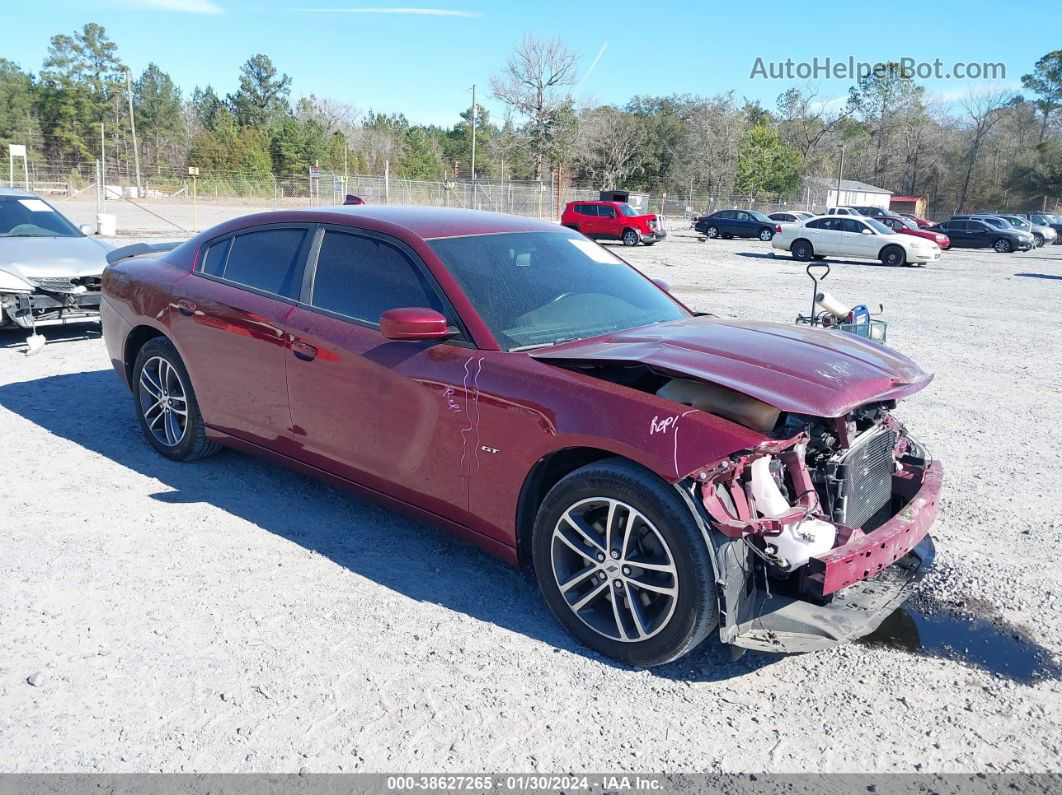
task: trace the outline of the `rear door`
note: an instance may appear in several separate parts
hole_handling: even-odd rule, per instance
[[[284,326],[299,294],[310,237],[308,224],[289,224],[250,228],[209,242],[200,252],[195,270],[175,283],[172,294],[171,336],[186,363],[205,422],[227,434],[284,452],[290,447],[290,418],[285,377],[287,342]]]
[[[477,410],[474,392],[481,360],[461,332],[445,342],[393,341],[385,339],[379,331],[380,314],[389,309],[407,307],[435,308],[457,324],[457,317],[430,274],[411,250],[389,237],[343,227],[322,227],[302,301],[286,321],[292,349],[285,358],[296,456],[305,462],[375,490],[450,517],[467,506],[467,462],[471,461],[470,416]]]
[[[597,208],[594,204],[578,204],[576,207],[580,232],[587,235],[593,235],[597,234],[599,223]]]

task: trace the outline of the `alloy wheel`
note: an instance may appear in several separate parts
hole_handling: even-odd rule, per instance
[[[769,241],[773,238],[773,234],[770,230],[764,229],[759,233],[759,238],[763,241]]]
[[[160,356],[153,356],[145,362],[141,369],[138,387],[139,405],[146,427],[158,442],[168,447],[174,447],[180,443],[187,432],[188,414],[187,391],[178,372],[168,360]]]
[[[718,237],[719,235],[718,229],[714,226],[708,226],[705,232],[706,237],[713,239]]]
[[[551,542],[551,561],[556,584],[569,609],[587,626],[600,635],[615,641],[636,642],[651,638],[667,626],[675,610],[679,588],[678,574],[672,554],[662,535],[647,517],[629,504],[613,498],[598,497],[581,500],[567,509],[554,527]]]

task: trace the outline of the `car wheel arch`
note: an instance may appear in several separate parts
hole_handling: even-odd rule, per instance
[[[153,326],[143,324],[134,327],[127,336],[125,341],[123,359],[127,381],[131,389],[133,384],[133,370],[138,354],[145,344],[154,338],[167,336],[164,332]]]

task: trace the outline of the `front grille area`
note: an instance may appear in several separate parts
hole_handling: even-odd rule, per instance
[[[835,490],[834,497],[834,520],[849,527],[861,528],[884,507],[889,504],[892,491],[892,477],[895,468],[893,454],[897,436],[893,431],[877,432],[864,441],[860,441],[838,462],[832,479]]]
[[[101,277],[96,276],[92,277],[53,277],[27,278],[29,282],[42,291],[66,293],[75,291],[76,287],[83,286],[88,290],[99,289]]]

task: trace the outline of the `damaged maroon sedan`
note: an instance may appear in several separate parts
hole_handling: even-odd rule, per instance
[[[564,227],[505,215],[426,208],[360,206],[262,213],[231,220],[174,247],[137,245],[112,252],[103,281],[102,325],[110,358],[131,391],[142,431],[158,453],[181,462],[209,455],[225,445],[252,452],[384,502],[468,539],[510,562],[532,564],[545,599],[561,623],[586,646],[629,664],[658,665],[691,651],[717,627],[721,640],[736,647],[785,652],[817,650],[870,633],[908,594],[934,557],[929,532],[941,486],[941,468],[891,414],[897,401],[925,387],[931,378],[906,357],[847,333],[698,315],[603,247]]]

